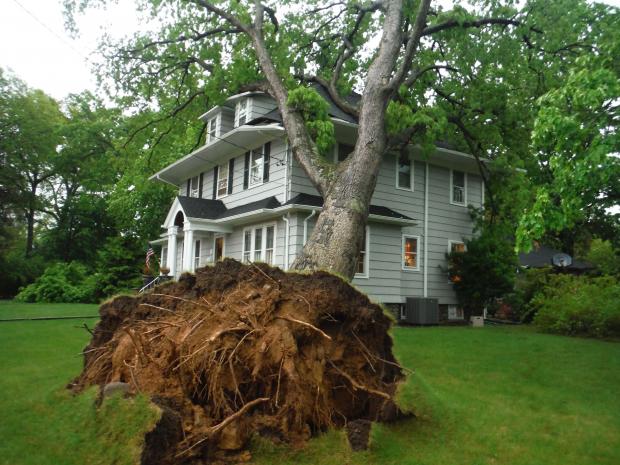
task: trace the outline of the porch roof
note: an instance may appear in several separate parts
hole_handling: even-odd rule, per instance
[[[188,220],[201,223],[204,228],[209,224],[225,226],[244,222],[250,217],[254,219],[271,217],[295,210],[310,210],[322,208],[323,202],[322,197],[306,194],[298,194],[283,205],[275,196],[269,197],[253,202],[232,208],[226,208],[223,202],[216,200],[195,198],[178,195],[177,200]],[[369,219],[382,222],[406,225],[416,224],[415,220],[403,214],[384,206],[370,205]]]

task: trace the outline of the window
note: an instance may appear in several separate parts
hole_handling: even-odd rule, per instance
[[[216,262],[222,260],[224,256],[224,236],[216,236],[214,239],[214,261]]]
[[[251,150],[250,161],[250,166],[249,185],[252,186],[258,185],[263,183],[264,163],[264,157],[262,152],[262,148]]]
[[[167,267],[167,261],[168,249],[167,245],[162,247],[160,263],[160,268],[163,267]]]
[[[217,139],[218,133],[218,126],[220,115],[217,115],[207,121],[207,134],[206,139],[207,143],[212,142],[213,142]]]
[[[337,162],[341,162],[345,160],[354,150],[354,146],[346,144],[341,143],[337,143],[335,149],[335,161]]]
[[[463,319],[464,318],[463,309],[461,308],[456,305],[448,305],[448,319],[451,320]]]
[[[200,264],[201,243],[200,239],[195,241],[194,256],[194,270],[198,268],[199,268]]]
[[[217,193],[217,199],[224,197],[228,194],[229,165],[228,163],[224,163],[218,167]]]
[[[235,117],[235,127],[244,125],[248,121],[250,112],[251,104],[251,98],[243,98],[237,102],[236,106]]]
[[[274,224],[264,225],[249,228],[244,230],[243,249],[242,255],[243,261],[247,263],[251,261],[260,261],[273,264],[275,255],[275,243],[276,229]]]
[[[451,203],[458,205],[466,205],[466,193],[467,177],[465,173],[461,171],[451,170]]]
[[[457,241],[449,241],[449,248],[450,252],[458,252],[460,253],[465,252],[465,245],[463,242]]]
[[[419,252],[418,248],[419,238],[418,236],[408,236],[404,235],[402,241],[402,249],[403,253],[402,260],[402,266],[404,270],[410,270],[415,271],[419,270]]]
[[[190,187],[190,191],[187,196],[194,197],[199,197],[199,176],[196,176],[191,178]]]
[[[466,252],[466,248],[464,243],[460,241],[454,241],[450,240],[448,245],[448,249],[451,254],[455,252],[460,253]],[[461,281],[461,277],[455,273],[449,273],[449,283],[457,283]],[[452,265],[448,268],[452,269]]]
[[[369,228],[366,226],[363,242],[362,248],[359,253],[356,268],[356,273],[355,277],[362,278],[368,278],[369,266]]]
[[[409,190],[413,190],[413,167],[412,162],[407,155],[397,157],[396,166],[396,187],[399,189]]]

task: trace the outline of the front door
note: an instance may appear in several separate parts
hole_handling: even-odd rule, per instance
[[[224,256],[224,236],[217,236],[214,240],[214,261],[216,262],[222,260]]]

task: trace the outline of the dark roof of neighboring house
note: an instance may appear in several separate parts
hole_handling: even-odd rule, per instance
[[[273,209],[283,206],[274,195],[270,197],[236,207],[227,209],[221,200],[216,200],[183,196],[178,196],[179,201],[187,217],[194,218],[210,219],[211,220],[229,218],[238,215],[264,209]],[[315,207],[322,207],[323,201],[322,197],[306,194],[298,194],[283,205],[300,205]],[[400,219],[411,220],[412,218],[406,216],[387,207],[370,205],[370,214],[391,218]]]
[[[561,253],[561,251],[553,248],[541,245],[528,253],[519,253],[518,257],[520,266],[532,268],[540,268],[548,266],[553,266],[552,260],[554,255]],[[591,264],[583,261],[573,259],[572,264],[565,268],[576,270],[585,270],[594,268]]]
[[[287,205],[304,205],[318,207],[322,207],[323,203],[323,197],[312,195],[302,193],[297,195],[284,204]],[[369,213],[375,215],[399,219],[413,220],[411,218],[387,207],[382,206],[370,205]]]

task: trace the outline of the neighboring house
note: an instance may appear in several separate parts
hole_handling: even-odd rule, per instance
[[[535,244],[533,250],[527,253],[520,252],[518,256],[519,265],[524,268],[540,268],[553,267],[564,272],[575,274],[580,274],[595,269],[593,265],[584,261],[576,260],[559,250],[543,245]],[[563,259],[567,261],[562,265],[559,261]]]
[[[288,270],[312,232],[322,200],[289,149],[279,113],[273,100],[265,94],[253,92],[236,95],[200,116],[207,126],[206,144],[160,171],[150,178],[177,186],[179,190],[163,225],[165,233],[151,244],[161,246],[161,263],[170,268],[174,277],[226,257],[247,261],[264,261]],[[427,160],[416,150],[409,158],[391,154],[385,156],[371,203],[364,245],[353,284],[381,303],[402,305],[407,297],[430,297],[438,299],[441,313],[453,319],[462,318],[446,269],[446,253],[453,248],[461,248],[464,240],[472,236],[472,224],[467,205],[479,207],[484,203],[484,188],[474,157],[445,147],[439,147]],[[352,149],[356,139],[357,125],[355,120],[332,104],[330,111],[335,127],[336,144],[333,153],[335,163],[345,159]],[[322,88],[318,88],[325,98],[330,100]]]

